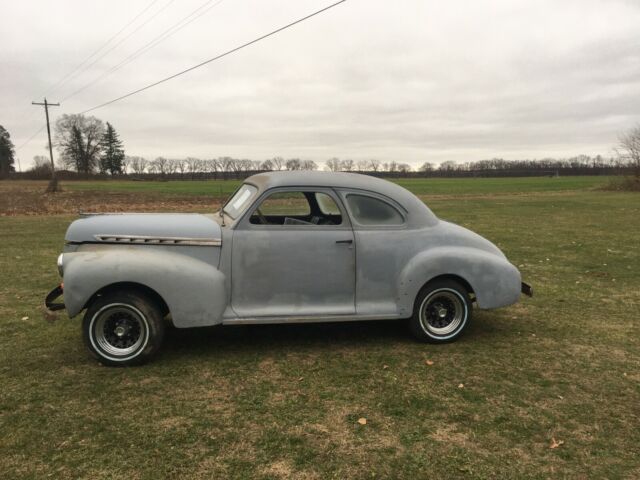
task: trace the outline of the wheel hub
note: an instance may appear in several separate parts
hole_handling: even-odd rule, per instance
[[[146,326],[141,313],[137,310],[126,305],[118,304],[105,306],[102,311],[97,314],[93,328],[93,335],[95,335],[95,341],[98,347],[109,355],[121,357],[129,355],[137,351],[143,344],[148,333]]]
[[[424,301],[421,308],[421,322],[424,328],[432,333],[439,336],[447,335],[455,331],[463,322],[467,314],[463,299],[455,291],[448,289],[443,289],[432,292]]]

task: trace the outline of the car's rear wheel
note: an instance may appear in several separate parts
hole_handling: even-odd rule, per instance
[[[126,366],[142,364],[149,360],[160,348],[164,334],[164,325],[162,312],[158,305],[144,295],[136,292],[124,291],[115,291],[96,296],[89,306],[83,320],[83,338],[86,346],[92,355],[105,365],[112,366]]]
[[[471,320],[472,310],[472,303],[468,292],[460,283],[453,280],[447,279],[443,280],[437,280],[426,285],[419,294],[415,302],[413,316],[410,320],[410,328],[415,337],[419,340],[434,343],[441,343],[454,341],[461,335]]]

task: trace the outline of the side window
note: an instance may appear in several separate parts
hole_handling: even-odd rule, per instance
[[[341,213],[333,198],[326,194],[321,192],[315,193],[316,201],[320,210],[322,214],[327,215],[341,215]]]
[[[269,195],[253,212],[249,220],[251,224],[273,226],[282,225],[289,226],[340,225],[342,221],[342,216],[338,207],[332,197],[322,192],[296,191],[280,192]]]
[[[306,216],[310,214],[310,207],[307,199],[302,192],[278,192],[271,195],[263,201],[259,208],[263,215],[272,216]]]
[[[352,214],[356,222],[362,225],[373,226],[386,226],[401,225],[405,222],[402,216],[395,207],[377,198],[362,195],[352,194],[347,194],[347,203]]]

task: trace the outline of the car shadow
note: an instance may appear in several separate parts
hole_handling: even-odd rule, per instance
[[[216,352],[232,350],[236,353],[240,350],[266,352],[270,350],[278,350],[294,348],[323,348],[329,345],[352,345],[375,344],[385,342],[414,343],[405,321],[392,320],[370,321],[323,323],[221,326],[181,329],[170,327],[165,333],[163,351],[168,355],[184,350],[205,352],[209,351]]]
[[[208,355],[229,352],[237,353],[241,352],[265,354],[287,350],[322,350],[330,346],[334,348],[349,346],[356,348],[360,346],[406,345],[419,344],[412,336],[405,320],[377,320],[348,322],[227,326],[219,326],[183,329],[169,327],[165,333],[162,357],[180,356],[187,352],[199,355]],[[501,337],[500,333],[488,321],[477,321],[471,323],[463,336],[456,342],[478,341],[482,343],[496,334]],[[501,341],[492,337],[490,341]]]

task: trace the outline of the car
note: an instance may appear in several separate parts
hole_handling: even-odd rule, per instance
[[[410,329],[419,341],[442,343],[458,339],[470,323],[474,304],[481,309],[491,309],[517,303],[521,293],[532,295],[532,288],[522,281],[519,271],[492,242],[464,228],[440,219],[414,194],[394,183],[363,174],[298,171],[261,173],[248,177],[216,214],[86,214],[71,224],[66,233],[64,250],[57,263],[63,282],[46,296],[45,305],[49,311],[65,309],[71,318],[85,310],[82,326],[84,344],[103,365],[121,366],[145,363],[160,349],[168,320],[177,328],[229,325],[393,319],[408,319]],[[64,303],[55,301],[62,294]]]

